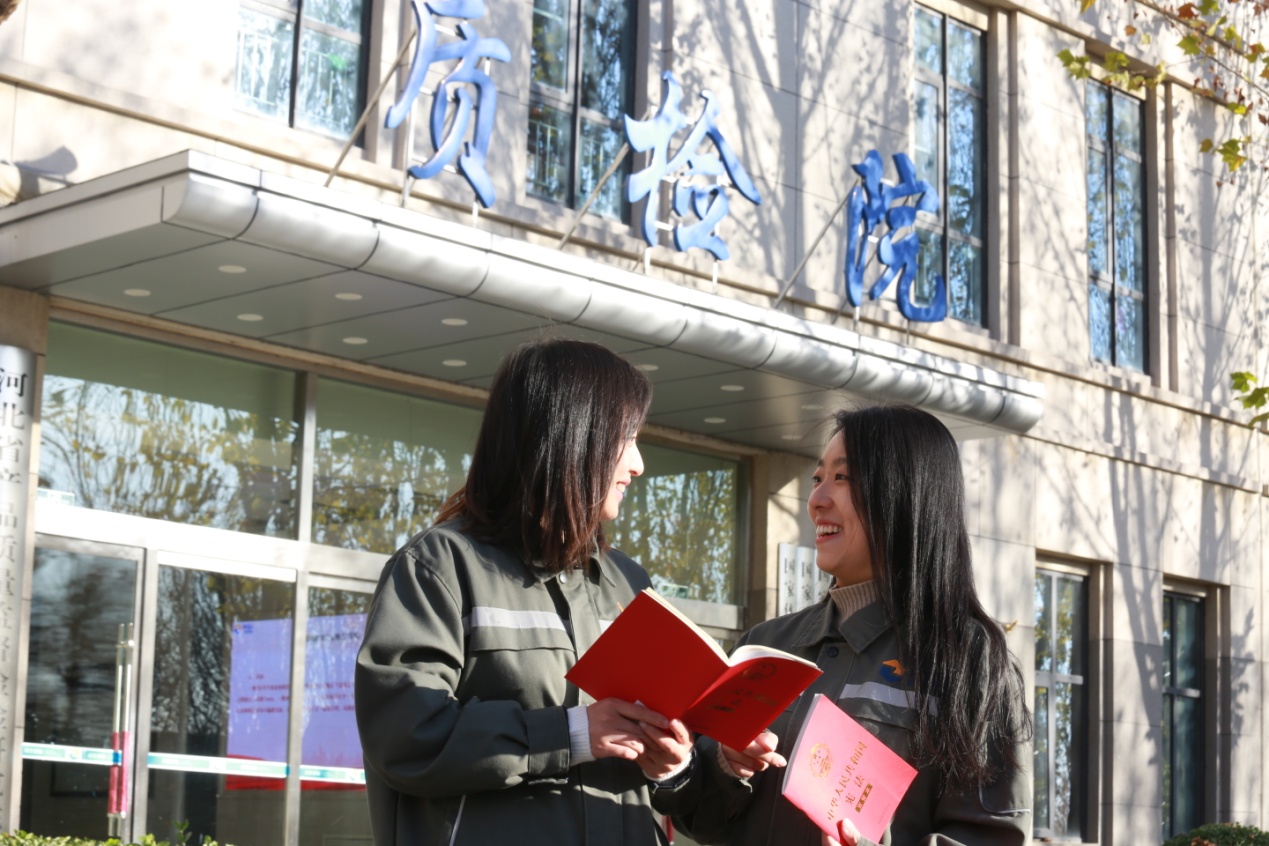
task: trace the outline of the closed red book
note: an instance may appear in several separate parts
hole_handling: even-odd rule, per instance
[[[567,672],[567,679],[597,700],[614,697],[641,703],[669,718],[682,720],[690,730],[710,736],[733,748],[743,749],[822,672],[811,662],[770,647],[741,646],[729,658],[713,639],[657,593],[644,589]]]
[[[849,818],[864,838],[879,842],[893,817],[895,809],[917,774],[913,767],[824,695],[816,693],[806,720],[798,734],[784,774],[782,793],[825,832],[836,839],[838,819]]]

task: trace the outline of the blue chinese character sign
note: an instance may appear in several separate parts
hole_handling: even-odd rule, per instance
[[[385,123],[387,128],[396,128],[405,120],[420,92],[430,65],[439,62],[458,61],[444,77],[434,93],[429,125],[434,154],[422,164],[411,166],[407,172],[416,179],[432,178],[457,157],[459,170],[470,184],[484,208],[490,208],[496,200],[493,184],[484,164],[493,132],[497,91],[492,79],[478,66],[482,58],[510,62],[510,51],[500,39],[480,37],[470,22],[457,25],[458,41],[440,44],[434,16],[451,17],[467,21],[484,16],[484,0],[435,0],[425,3],[430,15],[421,16],[417,0],[411,0],[418,35],[406,86],[395,104],[389,109]],[[473,141],[466,141],[473,114],[476,120]],[[455,113],[451,118],[449,111],[451,102],[455,103]],[[470,90],[463,85],[475,86],[475,100]]]
[[[890,186],[882,182],[884,166],[880,155],[872,149],[861,162],[852,166],[863,181],[851,189],[847,202],[847,237],[845,267],[846,297],[857,309],[862,303],[868,238],[884,220],[889,229],[878,242],[877,257],[886,269],[869,290],[869,299],[877,300],[897,277],[896,299],[901,314],[911,321],[936,322],[946,319],[948,307],[946,283],[941,274],[934,274],[934,297],[928,305],[920,306],[912,302],[911,291],[918,265],[919,240],[913,228],[919,212],[937,213],[940,198],[928,182],[917,179],[914,165],[906,154],[899,153],[892,156],[898,176],[898,182]],[[894,203],[916,197],[915,205]],[[910,231],[897,237],[897,233],[905,229]]]
[[[680,217],[693,213],[699,222],[673,227],[674,244],[680,252],[697,247],[707,250],[719,260],[726,260],[730,254],[726,244],[714,231],[729,212],[729,203],[725,187],[715,179],[725,172],[735,187],[754,204],[761,205],[761,196],[718,127],[720,109],[709,90],[702,93],[705,104],[703,112],[674,156],[670,158],[669,147],[675,134],[689,125],[680,108],[683,90],[670,71],[662,75],[662,101],[658,112],[651,120],[639,121],[625,114],[624,123],[627,140],[632,149],[639,152],[652,151],[651,160],[646,168],[629,176],[627,183],[627,200],[632,203],[647,197],[641,230],[647,243],[656,246],[659,199],[658,186],[662,180],[674,181],[672,211]],[[716,154],[700,150],[706,137],[712,142]],[[709,183],[690,182],[695,177],[715,178]]]

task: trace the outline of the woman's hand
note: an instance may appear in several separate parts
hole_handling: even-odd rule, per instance
[[[861,835],[851,820],[843,818],[838,821],[838,838],[835,839],[826,834],[822,834],[821,839],[822,846],[857,846]]]
[[[661,781],[681,770],[690,759],[693,747],[693,739],[690,732],[680,720],[669,720],[667,726],[663,728],[641,721],[640,726],[647,739],[644,752],[636,760],[647,778],[654,781]]]
[[[651,742],[641,723],[663,730],[669,729],[670,721],[660,714],[639,704],[615,698],[608,698],[587,706],[587,715],[592,753],[596,759],[610,757],[635,760],[644,754]]]
[[[720,747],[723,756],[733,773],[740,778],[747,778],[770,767],[784,767],[787,763],[784,757],[777,753],[778,739],[776,735],[768,730],[765,730],[743,750],[736,750],[720,743]]]

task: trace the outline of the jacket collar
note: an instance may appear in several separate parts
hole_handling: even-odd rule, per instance
[[[605,552],[596,549],[589,558],[586,574],[594,583],[601,577],[611,585],[618,584],[614,574],[616,567]],[[536,582],[543,583],[556,579],[562,573],[554,573],[541,566],[538,560],[527,562],[526,567]],[[580,571],[574,570],[568,571],[570,577]]]
[[[801,613],[803,618],[793,637],[793,646],[810,647],[815,646],[826,640],[841,638],[858,654],[863,651],[892,626],[881,601],[875,602],[856,612],[849,620],[849,625],[840,619],[833,602],[826,596],[822,601]]]

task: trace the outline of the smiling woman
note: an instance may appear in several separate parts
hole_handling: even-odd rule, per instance
[[[602,346],[579,341],[551,340],[523,345],[507,356],[495,377],[464,487],[448,500],[436,524],[407,543],[387,564],[372,602],[356,674],[356,708],[366,767],[366,783],[376,844],[420,843],[487,844],[514,838],[526,844],[657,844],[666,840],[650,808],[650,783],[676,774],[690,761],[691,738],[682,724],[635,704],[613,698],[591,703],[564,679],[576,659],[651,580],[640,565],[607,545],[601,521],[618,516],[627,485],[645,469],[635,439],[651,401],[651,386],[644,374]]]

